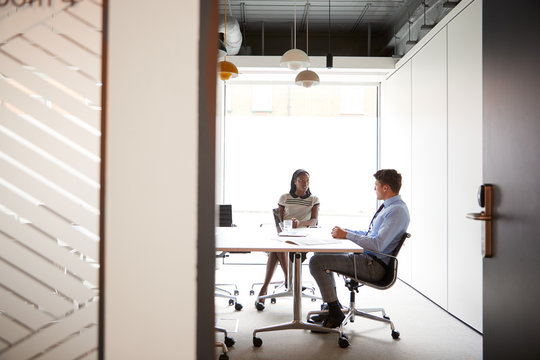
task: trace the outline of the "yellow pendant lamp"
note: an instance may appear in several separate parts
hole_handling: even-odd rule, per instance
[[[223,61],[218,62],[218,73],[221,80],[226,81],[230,79],[230,78],[234,78],[238,76],[238,70],[236,66],[232,63],[226,60],[226,53]],[[227,25],[227,0],[225,0],[225,22],[224,41],[226,45]]]

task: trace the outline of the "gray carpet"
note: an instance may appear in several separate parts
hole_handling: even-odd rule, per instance
[[[264,265],[223,265],[216,273],[217,282],[236,282],[239,290],[238,302],[244,306],[241,311],[236,311],[233,306],[229,306],[226,299],[216,298],[216,325],[225,327],[236,341],[235,345],[229,348],[229,356],[230,360],[255,359],[415,359],[482,359],[482,336],[459,321],[435,305],[400,280],[391,288],[384,291],[363,287],[357,295],[357,307],[384,307],[401,335],[399,340],[392,340],[390,326],[374,321],[360,318],[345,327],[345,332],[349,337],[351,345],[344,349],[339,347],[337,334],[316,334],[302,330],[291,330],[259,333],[264,343],[258,348],[253,346],[252,337],[254,328],[291,321],[292,317],[292,309],[293,303],[291,298],[278,298],[276,304],[272,304],[267,299],[265,311],[257,311],[254,306],[255,296],[250,296],[249,291],[252,283],[263,279]],[[313,302],[305,298],[302,303],[304,317],[309,310],[319,310],[321,301]],[[340,301],[348,304],[349,292],[343,285],[343,279],[337,278]],[[308,268],[303,266],[303,279],[308,283],[311,279]],[[224,335],[217,333],[216,340],[222,340]],[[276,275],[277,280],[282,276],[278,268]],[[221,353],[220,349],[216,349],[216,360]]]

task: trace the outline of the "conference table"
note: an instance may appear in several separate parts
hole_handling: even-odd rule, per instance
[[[262,344],[262,338],[256,337],[257,333],[281,330],[299,329],[306,330],[314,330],[320,332],[331,332],[340,333],[339,329],[325,328],[319,325],[301,321],[302,312],[301,308],[302,290],[301,282],[302,276],[301,255],[306,252],[329,253],[363,253],[363,248],[349,240],[343,239],[332,239],[329,228],[318,228],[300,229],[307,232],[307,236],[301,237],[284,237],[278,236],[275,228],[269,227],[216,227],[216,250],[228,252],[252,252],[256,251],[271,252],[285,252],[294,253],[293,270],[294,275],[292,284],[293,288],[293,317],[290,322],[267,326],[262,328],[258,328],[253,331],[253,345],[259,348]]]

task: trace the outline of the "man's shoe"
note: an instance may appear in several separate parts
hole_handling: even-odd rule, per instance
[[[322,326],[328,328],[334,328],[339,327],[345,318],[345,315],[340,311],[339,313],[333,314],[329,314],[327,319],[322,323]]]
[[[312,322],[317,323],[321,323],[325,321],[328,317],[328,313],[320,313],[322,314],[313,315],[310,319]]]

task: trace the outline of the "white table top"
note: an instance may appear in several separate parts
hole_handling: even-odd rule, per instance
[[[274,227],[270,226],[266,227],[216,227],[216,250],[232,252],[237,251],[261,251],[286,252],[363,252],[363,248],[349,240],[343,239],[333,239],[328,228],[312,228],[306,229],[309,234],[305,237],[279,237]],[[298,244],[291,244],[284,241],[298,242]]]

